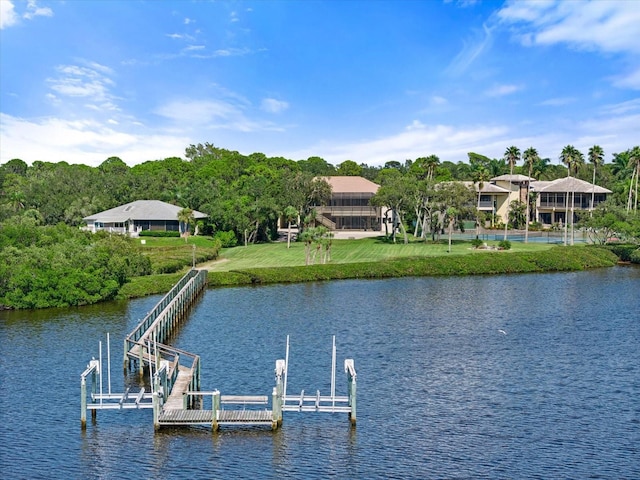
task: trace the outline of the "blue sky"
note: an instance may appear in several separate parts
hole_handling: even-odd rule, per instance
[[[466,161],[470,150],[498,159],[511,144],[523,150],[532,146],[555,163],[563,146],[571,143],[586,154],[590,145],[601,144],[609,162],[612,155],[640,143],[640,1],[539,1],[535,2],[378,0],[274,1],[0,0],[0,164],[13,158],[98,165],[110,156],[119,156],[129,165],[183,154],[187,145],[206,142],[245,154],[256,152],[298,160],[318,155],[335,165],[347,160],[376,165],[436,154],[443,161]]]

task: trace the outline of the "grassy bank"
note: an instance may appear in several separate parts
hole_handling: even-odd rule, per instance
[[[253,259],[253,267],[241,267],[248,257],[253,257],[252,247],[248,247],[242,252],[243,261],[235,263],[229,257],[222,263],[226,268],[237,267],[223,271],[209,270],[209,286],[227,286],[278,283],[291,283],[338,279],[368,279],[416,276],[470,275],[564,271],[576,271],[592,268],[614,266],[619,258],[609,250],[593,247],[577,246],[571,247],[531,246],[509,251],[478,251],[470,249],[469,243],[457,244],[458,253],[438,253],[437,248],[429,250],[430,255],[424,255],[426,245],[419,245],[423,248],[422,255],[384,258],[374,261],[363,261],[348,263],[338,263],[332,259],[331,263],[322,265],[256,266],[265,263],[272,263],[274,259],[264,257],[265,248],[258,248],[263,255]],[[181,273],[166,275],[157,275],[134,279],[121,290],[121,297],[131,297],[166,292],[180,278]],[[386,255],[380,252],[370,252],[370,257]],[[397,245],[392,245],[393,252],[398,254]],[[365,241],[363,245],[372,245]],[[287,250],[280,245],[280,250]]]
[[[375,237],[356,240],[334,240],[331,249],[331,264],[345,264],[369,262],[378,262],[393,259],[460,255],[483,254],[487,253],[472,249],[469,241],[453,241],[452,246],[452,252],[448,253],[448,244],[446,240],[438,242],[430,242],[414,241],[407,244],[399,243],[395,244],[387,242],[382,238]],[[270,243],[230,248],[222,250],[217,261],[206,263],[202,266],[211,271],[233,271],[255,268],[305,266],[305,247],[303,243],[292,243],[289,249],[285,243]],[[551,244],[513,242],[509,253],[543,251],[552,248]],[[320,253],[315,261],[320,264]],[[497,245],[498,242],[488,242],[489,245]]]
[[[186,241],[182,238],[145,237],[140,239],[140,247],[144,255],[150,258],[154,274],[161,274],[181,271],[186,266],[191,266],[195,255],[195,261],[197,265],[218,258],[220,250],[220,245],[218,241],[214,240],[210,237],[196,236],[192,236]]]
[[[486,252],[469,255],[459,255],[424,257],[410,257],[372,262],[365,262],[346,264],[332,264],[297,267],[252,268],[226,272],[209,272],[209,281],[211,286],[303,282],[334,279],[383,278],[414,276],[468,275],[564,271],[576,271],[592,268],[614,266],[619,259],[612,253],[603,249],[587,247],[554,247],[550,249],[526,252]]]

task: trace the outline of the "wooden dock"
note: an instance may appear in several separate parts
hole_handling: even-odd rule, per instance
[[[318,390],[315,395],[287,395],[287,373],[289,354],[289,336],[287,340],[285,359],[276,360],[275,372],[276,382],[271,395],[271,408],[269,408],[269,396],[245,395],[221,395],[218,390],[201,391],[200,378],[200,357],[167,344],[178,326],[186,319],[193,304],[206,286],[207,271],[191,269],[145,317],[124,340],[124,370],[136,370],[142,375],[148,373],[152,386],[150,393],[142,389],[138,392],[112,393],[109,373],[108,392],[104,393],[102,346],[100,341],[100,357],[91,361],[81,376],[81,426],[86,429],[86,413],[91,410],[92,420],[96,421],[96,411],[103,409],[153,409],[154,427],[158,429],[164,426],[209,426],[215,431],[225,425],[270,426],[273,430],[281,426],[283,412],[308,412],[347,413],[353,426],[356,421],[356,374],[353,359],[345,359],[345,368],[348,384],[348,395],[338,397],[335,392],[336,350],[334,336],[332,355],[331,394],[322,396]],[[107,351],[109,359],[109,339],[107,335]],[[87,392],[87,383],[90,378],[90,392]],[[203,408],[208,401],[210,408]]]

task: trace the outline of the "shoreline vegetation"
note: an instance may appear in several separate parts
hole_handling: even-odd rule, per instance
[[[349,240],[352,248],[346,248],[341,255],[335,246],[331,263],[311,265],[289,265],[292,253],[281,244],[256,245],[225,250],[217,261],[195,266],[208,268],[209,288],[216,287],[276,284],[349,279],[376,279],[415,276],[456,276],[573,271],[614,266],[620,261],[619,257],[609,249],[597,246],[566,246],[515,244],[513,250],[501,251],[480,251],[472,249],[469,242],[459,242],[451,254],[441,253],[445,246],[437,244],[432,245],[414,244],[423,250],[423,255],[411,254],[401,257],[390,255],[400,246],[382,243],[378,240]],[[118,298],[124,299],[164,293],[170,289],[184,273],[184,270],[170,274],[151,275],[133,278],[120,289]],[[369,252],[369,260],[355,254],[363,248]],[[272,254],[276,247],[283,253],[279,257]],[[359,259],[353,262],[344,259],[355,255]],[[298,244],[297,254],[301,255],[302,247]],[[242,257],[249,257],[249,267]],[[384,252],[391,252],[386,258]],[[261,262],[255,258],[263,258]]]

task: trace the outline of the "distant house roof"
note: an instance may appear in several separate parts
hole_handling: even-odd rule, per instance
[[[329,176],[327,177],[323,177],[329,184],[332,188],[332,193],[371,193],[375,194],[379,188],[379,185],[364,178],[359,176]]]
[[[519,183],[520,182],[528,182],[526,181],[532,182],[536,180],[535,178],[529,177],[525,175],[517,174],[512,175],[506,174],[502,175],[492,178],[491,177],[491,181],[503,181]]]
[[[496,193],[509,194],[509,190],[491,183],[487,182],[483,182],[482,190],[481,188],[480,193]],[[462,182],[468,187],[474,189],[477,193],[479,184],[475,182],[467,181]]]
[[[564,177],[553,181],[536,181],[531,183],[531,189],[537,192],[564,192],[587,193],[603,193],[608,194],[613,192],[607,189],[573,177]]]
[[[88,216],[83,218],[83,220],[96,222],[111,223],[125,222],[131,220],[164,220],[177,221],[178,213],[184,207],[177,206],[164,202],[156,200],[138,200],[111,209]],[[194,209],[193,214],[196,219],[206,218],[209,216]]]

